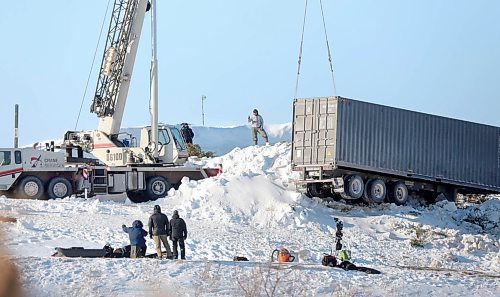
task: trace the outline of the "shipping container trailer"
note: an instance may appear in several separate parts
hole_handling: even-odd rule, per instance
[[[454,200],[457,194],[481,194],[500,193],[500,128],[492,126],[391,107],[340,97],[318,97],[312,98],[295,99],[293,106],[292,155],[292,169],[301,172],[301,178],[296,183],[299,189],[310,196],[355,199],[362,198],[368,202],[380,203],[386,201],[402,204],[406,203],[410,194],[434,200],[440,193],[450,200]]]

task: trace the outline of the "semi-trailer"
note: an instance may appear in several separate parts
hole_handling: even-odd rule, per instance
[[[431,200],[442,194],[449,200],[456,200],[457,193],[468,194],[485,194],[500,193],[500,128],[492,126],[376,104],[340,97],[317,97],[313,98],[294,99],[293,107],[292,150],[292,169],[301,172],[301,177],[296,182],[298,189],[308,195],[323,198],[363,199],[369,202],[380,203],[388,201],[403,205],[412,194]]]

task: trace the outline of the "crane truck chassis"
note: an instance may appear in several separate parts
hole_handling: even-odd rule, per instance
[[[27,148],[0,148],[0,195],[24,199],[38,199],[42,200],[62,198],[74,195],[83,195],[86,189],[89,196],[126,193],[131,201],[137,203],[158,199],[166,196],[172,187],[178,187],[185,176],[193,180],[197,180],[217,175],[220,171],[209,168],[178,166],[111,166],[99,165],[98,160],[86,159],[68,156],[63,152],[58,152]],[[79,162],[67,162],[72,159]]]

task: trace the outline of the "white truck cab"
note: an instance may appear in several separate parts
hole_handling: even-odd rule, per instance
[[[13,191],[16,197],[31,199],[40,199],[46,197],[56,198],[61,195],[63,197],[72,195],[67,191],[73,187],[68,180],[74,180],[74,175],[78,172],[78,168],[65,166],[65,157],[63,153],[59,152],[47,151],[29,148],[0,148],[0,192],[5,191]]]

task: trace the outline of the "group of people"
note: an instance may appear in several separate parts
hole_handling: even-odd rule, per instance
[[[160,205],[154,205],[154,213],[150,216],[148,224],[149,229],[149,233],[143,229],[144,225],[140,220],[135,220],[130,228],[122,224],[123,231],[129,234],[131,249],[130,258],[144,257],[146,254],[146,241],[145,237],[149,234],[150,238],[153,239],[156,247],[156,253],[158,258],[163,258],[163,253],[161,247],[162,243],[166,250],[166,259],[178,259],[178,246],[180,250],[181,259],[185,259],[185,241],[187,237],[187,227],[185,221],[179,217],[178,211],[174,210],[172,217],[170,221],[166,215],[162,213]],[[264,123],[262,116],[259,114],[257,109],[253,109],[252,115],[248,116],[248,121],[251,125],[252,129],[252,137],[254,145],[257,145],[257,132],[264,138],[266,145],[270,145],[267,134],[263,127]],[[187,123],[181,123],[181,134],[187,144],[192,144],[194,133]],[[170,247],[168,239],[172,240],[173,250]]]
[[[187,227],[185,222],[179,215],[177,210],[174,210],[171,220],[169,221],[168,216],[161,212],[161,207],[158,205],[154,205],[154,213],[150,216],[148,225],[150,238],[155,242],[157,258],[162,258],[164,257],[161,246],[162,242],[166,250],[166,259],[178,259],[178,246],[180,249],[180,253],[181,259],[185,260],[185,241],[187,237]],[[123,231],[129,235],[131,248],[130,257],[135,258],[146,256],[146,240],[145,238],[149,233],[143,229],[143,223],[139,220],[135,220],[132,224],[132,228],[122,224]],[[173,250],[171,250],[168,239],[172,240]]]

